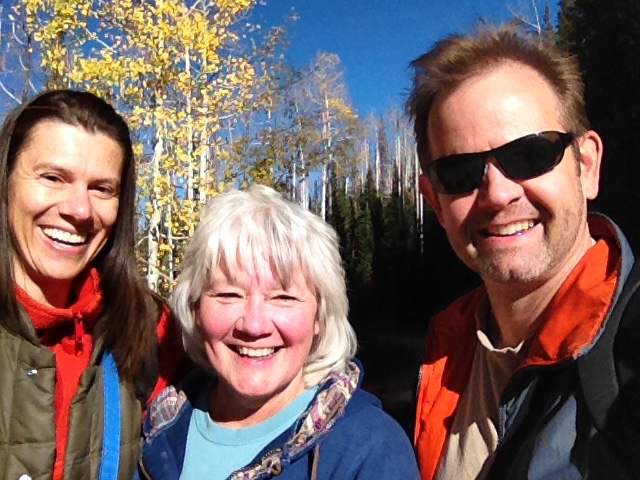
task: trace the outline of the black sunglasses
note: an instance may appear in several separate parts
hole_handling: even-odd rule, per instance
[[[497,148],[483,152],[456,154],[441,157],[429,164],[426,170],[426,174],[436,191],[447,194],[459,194],[471,192],[482,185],[487,167],[487,160],[493,157],[503,174],[513,180],[522,180],[534,178],[550,171],[560,163],[564,155],[564,151],[576,137],[574,133],[563,133],[555,131],[545,131],[519,138]]]

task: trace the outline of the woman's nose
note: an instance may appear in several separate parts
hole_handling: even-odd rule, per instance
[[[61,215],[71,218],[76,222],[87,222],[93,218],[93,210],[91,198],[88,189],[82,186],[69,186],[69,188],[65,189],[64,196],[59,205],[59,211]]]
[[[250,295],[247,300],[242,317],[236,327],[243,332],[252,336],[261,336],[268,335],[273,330],[273,324],[268,314],[268,308],[264,299],[261,295]]]

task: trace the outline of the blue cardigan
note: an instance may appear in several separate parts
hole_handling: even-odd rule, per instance
[[[351,480],[355,479],[402,480],[420,480],[412,447],[406,435],[397,422],[384,412],[378,399],[359,388],[361,378],[359,366],[352,361],[344,372],[330,375],[318,390],[310,406],[290,428],[275,439],[244,468],[233,473],[228,480],[252,480],[277,478],[281,480],[314,479]],[[186,440],[193,408],[191,399],[196,400],[199,387],[206,383],[200,373],[198,381],[189,381],[195,388],[185,387],[179,391],[171,387],[162,392],[150,406],[143,428],[145,439],[142,449],[137,478],[160,480],[179,480],[185,454]],[[208,458],[202,461],[216,461]]]

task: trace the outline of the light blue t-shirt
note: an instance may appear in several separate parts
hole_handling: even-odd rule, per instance
[[[202,389],[197,399],[189,425],[183,470],[180,477],[181,480],[224,480],[233,472],[247,465],[265,447],[274,439],[291,426],[308,407],[315,395],[317,387],[306,390],[283,409],[269,419],[255,425],[238,429],[226,428],[213,422],[208,413],[208,399],[213,383]]]

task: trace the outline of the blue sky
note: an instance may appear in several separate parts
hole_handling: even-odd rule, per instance
[[[362,116],[373,110],[380,115],[389,105],[402,103],[410,86],[410,73],[407,68],[410,61],[425,51],[437,40],[448,33],[465,30],[480,16],[493,21],[507,20],[512,17],[512,11],[525,14],[530,19],[534,18],[533,0],[272,0],[267,0],[265,5],[257,5],[251,20],[264,25],[282,24],[281,19],[294,7],[300,19],[289,28],[290,47],[287,52],[288,57],[297,68],[310,61],[318,50],[339,54],[345,68],[347,84],[354,104]],[[545,4],[550,6],[554,23],[556,22],[559,0],[536,0],[541,17]]]

